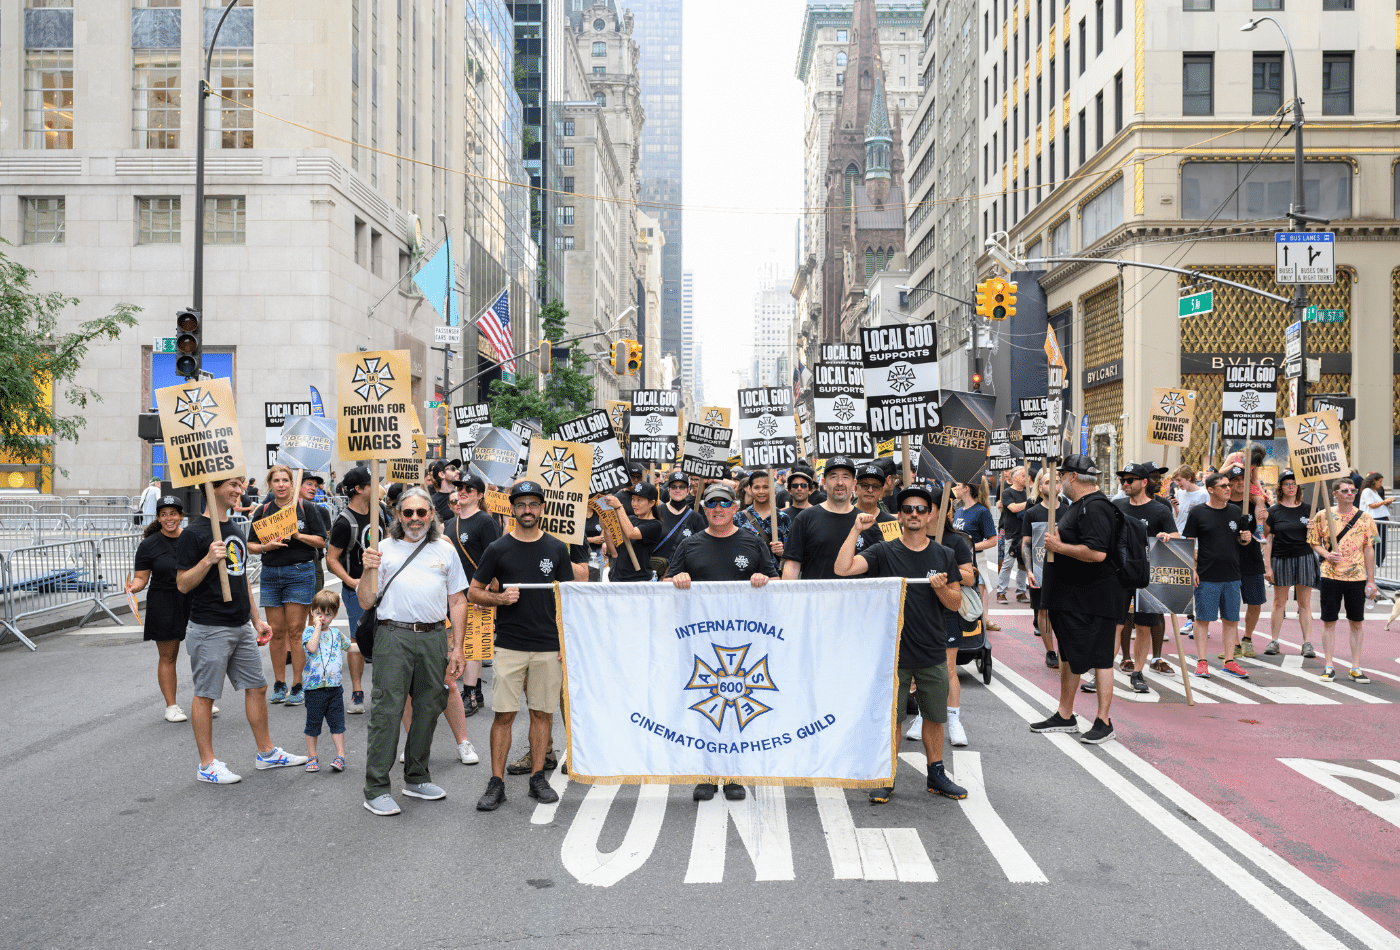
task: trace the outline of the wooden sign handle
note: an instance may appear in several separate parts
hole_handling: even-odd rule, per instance
[[[1045,457],[1045,465],[1049,472],[1050,478],[1050,497],[1046,506],[1048,514],[1047,533],[1053,532],[1055,528],[1056,513],[1058,500],[1057,476],[1055,459],[1051,457]],[[1045,561],[1054,562],[1054,551],[1046,550]]]
[[[206,505],[211,527],[212,538],[216,542],[222,542],[219,516],[221,512],[218,506],[214,487],[212,482],[205,482]],[[225,603],[233,601],[227,569],[227,556],[218,565],[219,576],[222,598]]]
[[[902,461],[903,487],[910,487],[912,484],[912,473],[910,447],[911,439],[911,435],[905,434],[901,438],[903,456]]]
[[[1173,612],[1170,617],[1185,694],[1188,706],[1194,706],[1194,701],[1190,679],[1186,666],[1186,661],[1180,634],[1177,616]]]
[[[632,544],[631,540],[624,535],[624,542],[625,548],[633,566],[634,570],[640,571],[640,565],[636,554]]]
[[[701,508],[704,491],[709,481],[708,479],[700,479],[699,486],[695,494],[695,499],[693,509],[695,512],[699,512]]]
[[[370,461],[371,490],[370,497],[370,548],[378,549],[380,522],[380,487],[379,460],[375,459]],[[368,584],[368,589],[377,595],[377,568],[364,568],[360,584]]]
[[[778,507],[776,501],[777,486],[775,469],[770,468],[767,473],[770,487],[770,520],[771,532],[770,536],[773,541],[778,541],[778,517],[777,519]]]
[[[944,487],[936,520],[935,541],[941,544],[947,519],[947,513],[950,503],[950,497],[952,493],[952,483],[947,483]]]

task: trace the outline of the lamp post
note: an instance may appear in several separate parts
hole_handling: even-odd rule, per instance
[[[448,448],[452,422],[449,395],[452,390],[451,381],[451,362],[453,350],[450,342],[444,341],[443,352],[443,396],[440,408],[443,414],[442,458],[448,458]],[[450,247],[450,233],[445,214],[440,212],[437,216],[444,229],[444,240],[448,253],[448,263],[444,297],[444,325],[448,327],[452,326],[451,302],[453,285],[455,278]]]

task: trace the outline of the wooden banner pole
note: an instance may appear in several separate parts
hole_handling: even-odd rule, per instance
[[[1186,666],[1186,660],[1181,639],[1177,615],[1173,612],[1170,616],[1173,635],[1175,642],[1184,689],[1188,706],[1194,706],[1194,700],[1188,672]]]
[[[934,540],[941,544],[947,519],[947,513],[950,503],[950,497],[952,493],[951,483],[948,483],[943,486],[943,490],[938,512]]]
[[[206,498],[206,506],[211,528],[212,537],[215,542],[223,542],[220,525],[222,511],[216,497],[213,482],[205,482],[204,486]],[[218,564],[219,578],[223,601],[227,603],[233,601],[227,569],[227,556]]]
[[[370,460],[371,491],[370,496],[370,540],[369,547],[377,550],[380,537],[379,533],[380,523],[380,463],[378,459]],[[378,591],[377,582],[377,568],[365,568],[361,583],[368,584],[368,589],[377,595]]]
[[[701,478],[699,481],[699,487],[695,492],[693,508],[694,512],[699,512],[702,505],[702,499],[705,488],[709,483],[708,479]]]

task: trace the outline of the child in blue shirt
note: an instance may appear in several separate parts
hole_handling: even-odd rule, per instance
[[[341,604],[339,595],[332,591],[323,590],[314,595],[311,606],[312,622],[305,627],[301,638],[307,659],[303,676],[306,717],[305,733],[309,759],[305,768],[309,772],[319,772],[317,746],[323,720],[328,724],[337,754],[330,765],[333,771],[342,772],[345,767],[345,712],[341,679],[343,657],[350,644],[348,636],[332,627],[332,623],[339,612]]]

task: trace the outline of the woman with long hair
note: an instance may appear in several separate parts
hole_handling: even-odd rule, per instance
[[[1302,654],[1309,657],[1314,651],[1310,641],[1312,627],[1311,596],[1319,581],[1319,558],[1307,541],[1309,521],[1308,507],[1302,503],[1301,494],[1294,471],[1285,470],[1278,479],[1278,502],[1269,508],[1264,526],[1265,540],[1263,552],[1266,581],[1273,585],[1274,598],[1270,621],[1272,639],[1264,651],[1267,656],[1279,654],[1279,639],[1290,589],[1294,592],[1303,639]]]
[[[169,722],[185,722],[188,718],[177,703],[177,684],[176,663],[181,642],[185,639],[190,610],[190,598],[177,589],[177,542],[182,532],[183,505],[178,497],[171,495],[157,498],[154,518],[145,527],[143,537],[134,557],[133,574],[126,584],[126,591],[133,594],[148,589],[143,622],[143,640],[155,642],[158,650],[157,681],[165,703],[164,719]]]
[[[997,539],[997,527],[989,509],[986,479],[980,479],[976,485],[968,483],[954,483],[954,491],[958,506],[952,517],[952,525],[970,540],[975,554],[995,546]],[[986,603],[987,592],[985,582],[980,573],[980,566],[977,570],[977,581],[981,598]],[[984,617],[984,628],[989,631],[997,631],[1001,628]]]
[[[1383,564],[1386,552],[1386,526],[1389,520],[1389,507],[1385,497],[1384,478],[1380,472],[1372,472],[1364,478],[1358,506],[1361,510],[1371,516],[1377,527],[1377,541],[1375,545],[1375,565],[1378,567]]]

